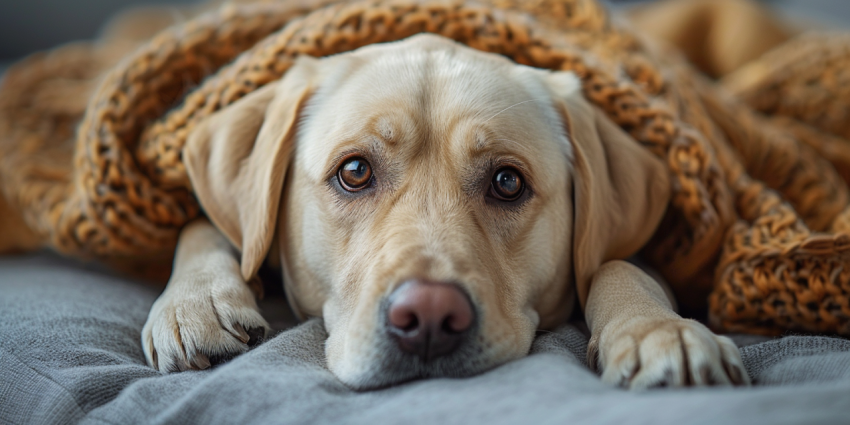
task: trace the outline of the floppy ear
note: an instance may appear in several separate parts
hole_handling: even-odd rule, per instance
[[[549,81],[556,98],[556,105],[560,106],[568,139],[572,149],[574,170],[573,181],[573,272],[582,309],[586,302],[592,276],[603,263],[615,259],[624,259],[636,253],[652,236],[667,209],[670,193],[669,175],[665,164],[616,125],[601,111],[587,102],[582,96],[580,83],[574,74],[563,72],[551,73]]]
[[[311,91],[318,60],[302,56],[281,81],[268,84],[207,118],[191,133],[184,148],[183,159],[196,196],[208,217],[241,253],[241,274],[246,281],[254,276],[268,252],[274,233],[284,179],[293,148],[299,113]]]

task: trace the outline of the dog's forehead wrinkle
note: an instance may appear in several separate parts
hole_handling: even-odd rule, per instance
[[[375,127],[376,132],[380,135],[384,142],[392,144],[396,141],[395,138],[396,132],[394,129],[395,126],[390,118],[385,116],[381,116],[376,122]]]
[[[507,70],[506,64],[495,63],[485,68],[481,67],[480,59],[466,51],[461,52],[456,49],[423,50],[414,45],[411,49],[390,52],[377,56],[369,66],[360,69],[361,76],[372,81],[377,93],[398,97],[399,92],[415,96],[417,106],[426,107],[420,112],[425,115],[432,110],[438,113],[431,117],[434,122],[439,122],[440,112],[446,110],[446,106],[454,106],[452,113],[459,109],[488,113],[488,106],[492,104],[499,108],[498,99],[509,92],[523,91],[515,84],[511,84],[512,75]],[[473,96],[458,96],[457,93],[469,93]]]
[[[413,48],[369,55],[370,59],[350,73],[336,72],[344,76],[345,84],[328,84],[321,88],[312,108],[321,109],[325,117],[334,116],[332,120],[315,120],[331,123],[322,131],[337,140],[340,134],[362,131],[364,111],[404,111],[411,117],[406,124],[395,114],[380,117],[372,130],[387,142],[398,141],[418,150],[410,155],[420,155],[424,149],[440,144],[464,118],[489,121],[503,114],[520,115],[518,119],[507,120],[509,124],[529,125],[528,120],[540,122],[539,107],[523,108],[528,104],[538,103],[539,97],[529,91],[527,82],[517,80],[516,73],[508,71],[513,65],[495,63],[494,67],[481,68],[480,59],[468,52],[458,53],[454,47],[425,50],[418,46],[426,43],[414,43]],[[479,137],[465,143],[476,149],[485,148],[486,139]],[[362,108],[351,108],[348,99],[354,100]]]
[[[475,142],[473,150],[477,152],[485,149],[488,143],[488,139],[487,134],[480,130],[475,132]],[[498,138],[493,140],[499,140]]]

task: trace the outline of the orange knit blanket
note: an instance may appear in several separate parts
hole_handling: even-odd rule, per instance
[[[519,63],[544,68],[573,71],[581,78],[585,96],[646,148],[666,161],[670,169],[673,195],[665,219],[641,254],[666,277],[682,299],[710,300],[711,325],[722,330],[776,333],[788,329],[850,335],[850,194],[846,180],[850,174],[849,72],[850,37],[835,34],[804,36],[778,46],[720,86],[700,73],[677,51],[611,19],[609,13],[595,0],[369,0],[338,4],[330,0],[283,0],[269,3],[233,5],[196,17],[151,37],[139,45],[117,35],[92,44],[71,45],[28,58],[7,71],[0,90],[0,252],[47,246],[70,255],[118,261],[171,256],[180,227],[200,213],[180,157],[183,144],[197,122],[284,74],[298,55],[324,56],[426,32],[437,33],[484,51],[504,55]]]

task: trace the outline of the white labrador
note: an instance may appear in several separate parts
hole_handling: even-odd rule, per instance
[[[247,283],[268,255],[282,264],[288,298],[299,316],[322,316],[329,335],[326,345],[328,366],[345,384],[364,390],[424,377],[472,375],[527,354],[536,331],[565,323],[576,303],[582,307],[592,333],[591,360],[603,370],[603,380],[633,388],[672,385],[748,384],[736,345],[697,322],[678,317],[660,284],[639,269],[621,260],[635,253],[652,235],[668,204],[669,182],[665,166],[583,99],[576,75],[523,67],[499,56],[479,52],[434,35],[420,35],[400,42],[376,45],[324,59],[301,58],[283,79],[251,94],[206,120],[191,136],[183,154],[195,191],[211,223],[202,218],[182,232],[171,283],[152,309],[142,337],[149,364],[166,372],[205,367],[244,351],[263,337],[266,326]]]

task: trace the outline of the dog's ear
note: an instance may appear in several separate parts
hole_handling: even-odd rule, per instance
[[[565,131],[570,144],[573,163],[573,272],[582,309],[586,301],[592,276],[604,262],[616,259],[624,259],[636,253],[651,237],[666,211],[670,194],[669,174],[664,163],[615,124],[601,111],[587,102],[582,95],[580,82],[573,73],[557,72],[549,74],[549,84],[555,96],[555,105],[561,109]]]
[[[204,120],[190,134],[183,152],[183,159],[196,196],[208,217],[241,253],[241,274],[247,281],[257,272],[268,251],[273,238],[284,180],[292,152],[300,112],[310,94],[318,65],[316,59],[302,56],[281,81],[264,86]]]

